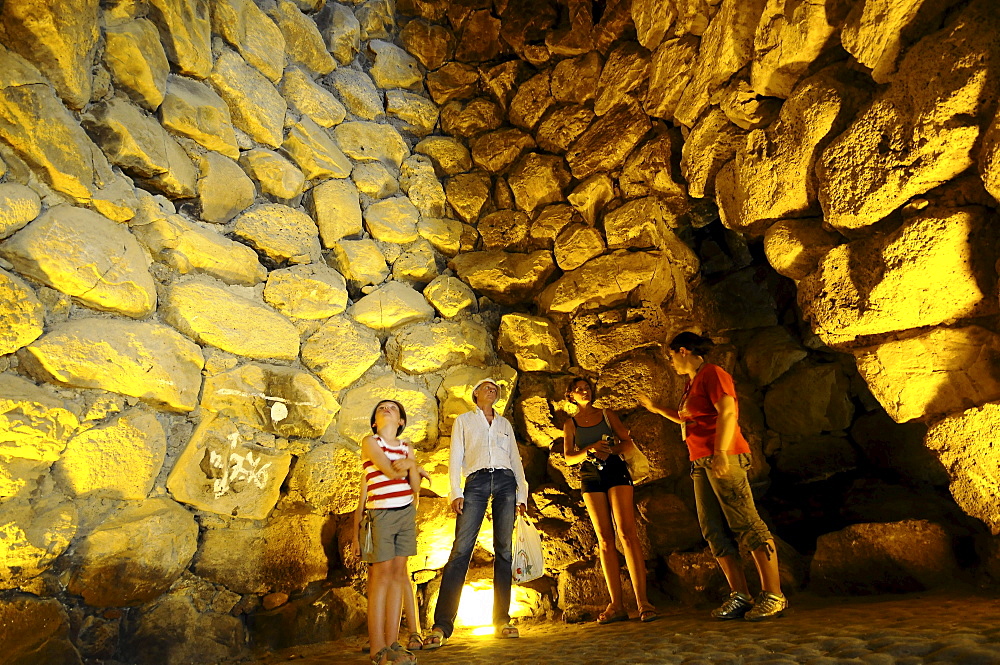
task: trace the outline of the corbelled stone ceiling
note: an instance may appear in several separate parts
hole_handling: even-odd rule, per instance
[[[365,623],[364,569],[346,547],[360,474],[358,443],[377,398],[399,398],[409,413],[406,431],[433,478],[419,504],[419,555],[409,561],[422,609],[432,608],[455,527],[447,509],[449,432],[475,381],[491,375],[504,387],[500,406],[514,423],[546,552],[546,576],[516,593],[517,615],[584,620],[606,605],[594,534],[581,500],[579,475],[560,455],[565,385],[574,376],[595,378],[601,403],[618,411],[651,461],[651,478],[636,489],[639,529],[651,584],[665,599],[690,603],[726,588],[698,531],[685,451],[678,428],[638,407],[639,392],[676,402],[682,384],[663,356],[664,341],[683,329],[705,332],[719,344],[711,359],[733,372],[740,394],[741,425],[755,454],[751,477],[762,512],[777,537],[785,589],[836,594],[907,592],[958,582],[1000,583],[1000,336],[997,273],[1000,262],[1000,7],[990,0],[153,0],[7,0],[0,5],[0,620],[11,662],[220,663],[262,649],[333,639]],[[474,559],[469,591],[489,594],[491,534],[486,528]]]

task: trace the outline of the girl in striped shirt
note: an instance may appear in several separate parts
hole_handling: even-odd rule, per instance
[[[372,434],[362,440],[363,484],[366,496],[365,507],[371,514],[373,550],[365,553],[363,560],[369,563],[368,580],[368,622],[371,660],[376,665],[404,665],[416,663],[415,656],[397,644],[401,608],[405,594],[413,595],[407,571],[407,557],[416,554],[416,500],[421,476],[428,475],[416,462],[411,444],[398,438],[405,426],[406,414],[402,404],[394,400],[382,400],[376,404],[371,417]],[[359,531],[355,527],[354,551],[360,552]]]

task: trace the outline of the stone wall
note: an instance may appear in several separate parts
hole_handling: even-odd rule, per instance
[[[0,6],[0,405],[0,614],[14,662],[80,662],[81,658],[157,663],[221,662],[258,645],[329,639],[364,624],[359,565],[346,551],[346,526],[360,476],[357,449],[375,399],[394,396],[408,406],[407,433],[435,478],[420,507],[421,553],[410,565],[429,607],[452,535],[446,508],[448,435],[454,416],[470,407],[468,386],[487,375],[498,379],[517,429],[550,567],[533,610],[584,618],[604,592],[576,475],[557,455],[567,381],[578,374],[595,377],[603,404],[619,410],[652,461],[652,479],[637,491],[641,535],[659,587],[681,599],[720,583],[706,569],[677,428],[636,408],[637,391],[676,401],[681,383],[662,358],[662,341],[683,328],[711,331],[741,390],[741,422],[757,454],[753,477],[781,543],[789,589],[805,583],[811,555],[813,588],[834,592],[909,590],[942,582],[932,569],[955,570],[954,537],[975,538],[985,571],[996,570],[997,502],[997,234],[1000,50],[994,40],[1000,16],[989,0],[794,3],[781,0],[437,1],[211,0],[51,0]],[[906,571],[891,588],[869,583],[872,561],[898,561]],[[853,566],[835,567],[845,542],[862,537],[874,543]],[[914,560],[906,542],[930,542],[928,560]]]

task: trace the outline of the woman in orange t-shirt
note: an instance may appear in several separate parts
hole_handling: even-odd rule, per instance
[[[789,604],[781,592],[778,564],[773,537],[757,513],[747,476],[751,464],[749,447],[738,426],[738,407],[733,379],[723,368],[705,361],[705,356],[714,345],[710,338],[686,331],[676,336],[669,345],[670,361],[676,372],[689,377],[677,410],[655,405],[647,395],[640,395],[639,400],[647,409],[681,425],[683,436],[688,447],[699,520],[703,534],[731,587],[731,595],[711,616],[721,620],[744,618],[753,622],[781,615]],[[736,536],[751,553],[761,579],[762,590],[755,601],[751,596],[739,557],[739,548],[729,532]]]

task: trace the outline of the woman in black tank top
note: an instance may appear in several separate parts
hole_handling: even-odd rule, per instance
[[[598,623],[604,624],[627,620],[629,616],[624,606],[618,554],[615,544],[616,532],[622,543],[634,590],[639,606],[639,619],[645,622],[656,620],[657,613],[647,597],[645,563],[636,528],[632,480],[622,454],[635,445],[626,429],[613,410],[593,407],[593,387],[589,380],[577,377],[567,386],[566,399],[579,407],[577,414],[564,424],[564,457],[568,464],[582,463],[581,472],[583,498],[598,539],[601,564],[612,601],[598,619]]]

